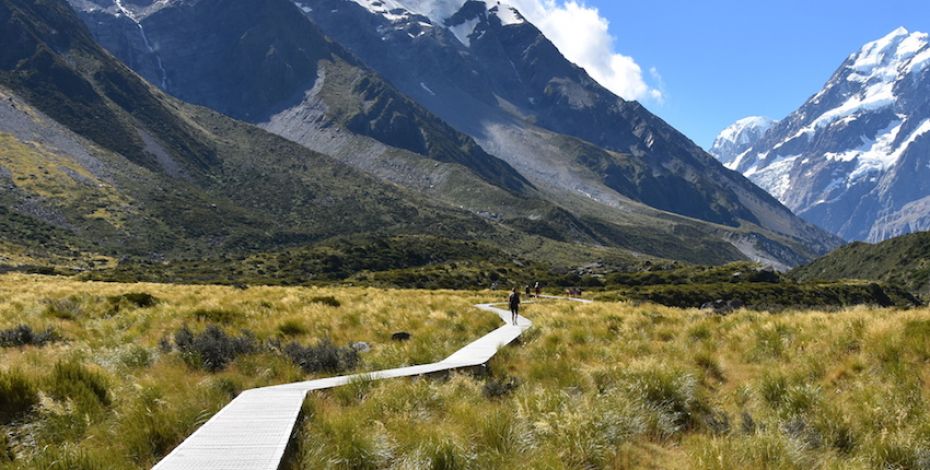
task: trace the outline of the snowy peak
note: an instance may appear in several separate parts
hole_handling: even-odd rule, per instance
[[[928,34],[919,32],[911,33],[904,27],[900,27],[881,39],[868,43],[857,53],[850,57],[851,64],[847,67],[856,73],[849,76],[849,81],[867,81],[876,79],[891,80],[897,78],[899,72],[906,68],[905,65],[917,54],[926,48],[928,44]]]
[[[125,0],[69,0],[69,2],[76,10],[86,12],[102,12],[117,16],[125,16],[134,22],[138,22],[151,15],[163,9],[182,2],[183,0],[135,0],[131,1]]]
[[[412,15],[424,16],[429,19],[435,24],[441,24],[442,20],[451,16],[461,8],[464,0],[351,0],[374,13],[380,14],[392,20]]]
[[[502,26],[525,23],[525,19],[515,8],[499,1],[469,0],[351,0],[373,13],[383,17],[392,23],[406,23],[417,20],[423,26],[444,25],[466,47],[470,46],[471,38],[476,33],[481,34],[476,29],[490,21],[495,21]]]
[[[930,177],[930,72],[926,71],[930,58],[930,37],[925,33],[898,28],[881,38],[870,42],[847,57],[824,87],[801,107],[745,148],[736,146],[739,125],[724,132],[711,151],[731,168],[741,172],[804,218],[848,239],[876,241],[911,231],[930,228],[930,202]],[[921,214],[917,207],[928,208]]]
[[[730,166],[738,166],[737,160],[777,122],[766,117],[758,116],[750,116],[737,121],[720,132],[709,151],[713,155],[725,165]]]
[[[516,9],[499,1],[467,0],[351,0],[372,12],[391,18],[403,17],[412,14],[426,17],[434,24],[441,24],[461,11],[468,8],[468,4],[484,4],[484,10],[499,18],[504,25],[524,22],[525,20]]]
[[[470,47],[472,38],[481,36],[484,30],[496,22],[496,26],[507,26],[526,22],[523,16],[513,7],[497,2],[490,2],[471,0],[464,2],[460,10],[442,22],[465,47]]]

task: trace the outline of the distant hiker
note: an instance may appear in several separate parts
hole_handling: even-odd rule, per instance
[[[538,298],[540,297],[541,293],[541,288],[539,282],[536,282],[535,285],[534,290],[535,288],[535,297]]]
[[[528,298],[532,297],[531,296],[531,287],[528,285],[526,285],[525,288],[525,296]]]
[[[508,300],[510,310],[512,314],[512,321],[513,325],[517,325],[517,321],[519,314],[519,307],[521,302],[519,293],[517,288],[515,286],[509,295]]]

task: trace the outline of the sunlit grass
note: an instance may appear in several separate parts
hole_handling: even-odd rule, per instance
[[[383,381],[355,380],[348,387],[310,394],[289,468],[554,468],[928,468],[930,459],[930,310],[852,309],[833,312],[789,311],[776,314],[740,310],[728,316],[645,304],[545,302],[524,307],[534,326],[513,346],[501,350],[486,369],[420,378]],[[251,288],[142,284],[81,283],[64,279],[20,275],[0,277],[0,331],[26,325],[39,333],[51,327],[61,338],[38,346],[0,348],[0,391],[18,410],[3,415],[0,466],[31,468],[138,468],[152,465],[243,389],[330,375],[330,372],[306,374],[284,349],[291,341],[301,344],[300,357],[353,343],[366,342],[371,351],[361,353],[354,373],[436,361],[499,325],[499,319],[470,307],[502,295],[494,292],[396,291],[362,288]],[[259,346],[212,372],[173,347],[174,334],[184,325],[196,334],[215,324],[230,336],[253,334]],[[128,293],[149,293],[156,301],[142,308]],[[411,332],[411,341],[393,342],[392,332]]]
[[[358,401],[345,402],[336,391],[313,394],[309,399],[313,413],[304,424],[294,468],[352,468],[350,463],[367,452],[377,455],[378,468],[854,468],[926,468],[930,461],[928,330],[928,309],[903,311],[860,308],[836,312],[788,312],[777,314],[743,311],[724,317],[701,311],[617,303],[581,304],[549,303],[526,309],[536,324],[519,345],[503,350],[490,364],[491,377],[457,374],[450,379],[378,382]],[[497,397],[481,393],[478,387],[513,379],[520,385]],[[332,431],[333,427],[365,430],[352,435],[353,442]]]
[[[352,288],[287,288],[255,287],[244,290],[228,287],[143,284],[90,283],[38,276],[0,275],[0,330],[16,331],[24,324],[36,333],[51,328],[60,338],[40,346],[1,347],[0,355],[0,403],[10,402],[3,413],[0,464],[36,468],[134,468],[151,466],[236,395],[246,388],[299,381],[332,374],[324,370],[307,375],[286,351],[292,342],[301,346],[301,358],[338,349],[348,351],[351,343],[366,342],[368,347],[349,372],[360,372],[438,361],[500,324],[496,316],[475,310],[470,305],[488,299],[480,294]],[[175,346],[177,332],[186,326],[195,336],[213,326],[232,338],[255,338],[250,347],[234,353],[218,344],[210,353],[231,358],[213,367]],[[345,388],[345,405],[364,399],[365,383]],[[400,331],[410,332],[410,342],[391,342],[391,334]],[[12,464],[5,455],[16,455]]]

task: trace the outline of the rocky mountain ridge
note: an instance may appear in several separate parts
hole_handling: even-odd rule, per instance
[[[765,189],[805,219],[850,240],[878,241],[910,232],[930,229],[930,89],[930,45],[927,34],[899,28],[884,37],[868,43],[845,60],[823,88],[798,109],[769,130],[729,164]]]

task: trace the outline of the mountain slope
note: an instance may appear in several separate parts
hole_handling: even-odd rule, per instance
[[[554,187],[569,193],[588,195],[604,205],[623,206],[628,198],[659,209],[733,227],[748,222],[807,242],[827,246],[829,237],[793,217],[772,198],[741,177],[728,171],[686,138],[636,103],[623,101],[596,83],[581,69],[567,61],[544,35],[510,6],[489,2],[457,2],[461,7],[446,19],[441,16],[454,2],[355,2],[340,0],[307,0],[299,2],[307,15],[329,35],[391,81],[398,88],[508,162],[537,185]],[[564,149],[578,139],[619,155],[627,162],[603,173],[600,166],[586,167],[591,158],[583,153],[566,154]],[[567,172],[554,169],[581,162],[579,171]],[[415,11],[403,10],[405,4]]]
[[[496,44],[455,26],[439,27],[437,20],[402,9],[393,3],[304,2],[246,0],[226,9],[224,0],[127,3],[123,10],[103,0],[91,6],[84,0],[71,0],[102,45],[173,94],[253,122],[312,149],[324,152],[371,174],[490,219],[558,239],[598,245],[631,247],[633,239],[649,234],[634,250],[665,257],[685,232],[724,258],[746,256],[783,266],[796,264],[828,249],[837,241],[798,219],[740,176],[728,171],[679,134],[636,104],[612,96],[568,61],[516,11],[469,1],[450,20],[486,29]],[[302,71],[275,83],[284,101],[268,99],[246,103],[240,97],[261,95],[264,79],[255,78],[242,64],[261,64],[270,57],[282,70]],[[468,48],[455,30],[475,36]],[[418,7],[439,6],[448,9],[451,3],[418,2]],[[339,42],[335,45],[316,30],[318,25]],[[533,116],[512,103],[533,107]],[[487,50],[478,57],[470,49]],[[317,26],[301,17],[302,10]],[[205,92],[214,79],[217,87]]]
[[[323,36],[304,20],[297,9],[283,0],[259,1],[204,0],[173,2],[156,10],[144,9],[145,2],[101,10],[96,6],[83,10],[85,21],[96,31],[102,44],[154,83],[164,83],[166,90],[185,101],[209,107],[235,118],[255,123],[265,122],[272,116],[301,104],[305,91],[312,89],[320,74],[329,67],[359,68],[355,59]],[[444,163],[457,163],[469,169],[479,177],[508,191],[522,193],[528,183],[507,164],[488,154],[468,139],[432,117],[424,110],[375,76],[361,71],[363,77],[340,97],[344,101],[324,103],[331,111],[320,117],[322,127],[338,125],[391,146]],[[158,46],[150,51],[120,46],[125,38],[136,38],[144,33],[146,43]],[[145,65],[148,57],[156,57],[161,69],[153,70]],[[130,14],[138,23],[126,20]]]
[[[804,218],[848,239],[878,241],[900,234],[930,228],[930,87],[930,43],[925,33],[911,33],[900,27],[883,38],[869,43],[846,59],[822,89],[797,110],[780,122],[730,165],[767,190]]]
[[[114,258],[137,257],[155,261],[175,257],[205,258],[243,255],[360,233],[432,235],[467,240],[493,238],[499,229],[478,217],[437,204],[381,182],[339,162],[257,128],[204,109],[192,107],[162,94],[97,46],[66,2],[55,0],[1,0],[0,5],[0,33],[5,43],[17,46],[0,50],[0,175],[4,249],[10,262],[48,258],[79,260],[80,266],[96,253],[105,264]]]
[[[880,281],[924,294],[930,294],[930,232],[920,232],[890,239],[877,244],[858,242],[843,247],[807,265],[797,268],[791,272],[792,277],[802,280],[823,280],[862,279]]]

